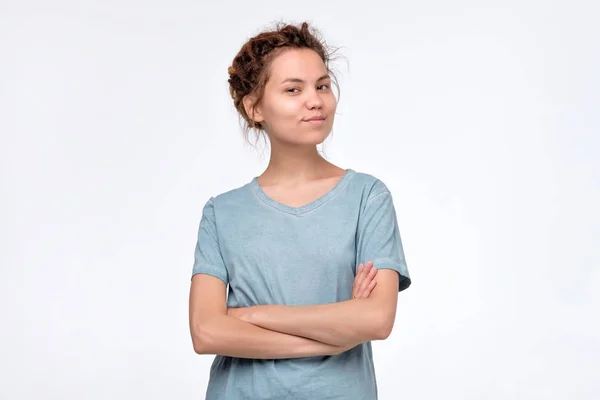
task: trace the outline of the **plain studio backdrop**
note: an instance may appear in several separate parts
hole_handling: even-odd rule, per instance
[[[373,2],[366,4],[337,1],[203,3],[190,1],[16,2],[0,2],[0,110],[1,154],[0,399],[198,399],[204,396],[212,357],[194,354],[188,328],[188,298],[194,248],[202,207],[209,197],[244,184],[263,171],[268,161],[268,148],[246,146],[227,88],[227,67],[245,40],[277,21],[312,22],[342,57],[332,65],[341,83],[341,97],[332,136],[325,143],[327,158],[336,164],[380,177],[392,190],[413,286],[400,294],[395,328],[389,340],[374,343],[380,399],[596,399],[600,394],[600,322],[598,317],[600,270],[600,151],[600,88],[599,7],[596,2],[473,1]]]

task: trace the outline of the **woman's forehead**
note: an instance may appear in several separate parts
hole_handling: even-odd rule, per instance
[[[309,49],[292,49],[284,52],[277,56],[271,64],[270,78],[277,84],[283,83],[287,80],[315,81],[320,79],[325,75],[327,75],[327,71],[323,62],[319,55],[315,52]]]

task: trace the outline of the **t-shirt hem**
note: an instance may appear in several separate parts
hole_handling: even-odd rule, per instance
[[[404,260],[400,261],[386,259],[372,260],[374,266],[379,270],[382,269],[390,269],[394,270],[399,273],[399,284],[398,291],[400,292],[408,288],[411,284],[411,279],[408,270],[406,262]]]
[[[204,274],[208,275],[213,276],[221,280],[226,284],[228,284],[228,280],[226,276],[220,271],[215,267],[209,266],[205,264],[201,266],[196,266],[193,268],[192,275],[190,279],[195,275],[201,273],[199,274]]]

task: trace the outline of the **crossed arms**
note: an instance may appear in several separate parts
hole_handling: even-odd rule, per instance
[[[367,266],[357,274],[353,291],[356,298],[336,303],[307,306],[262,305],[243,308],[226,309],[226,284],[219,279],[205,274],[197,274],[192,278],[189,309],[190,331],[195,352],[199,354],[217,354],[235,357],[260,359],[291,358],[339,354],[367,341],[387,339],[392,330],[395,318],[398,294],[399,277],[397,271]],[[368,285],[376,277],[376,286]]]

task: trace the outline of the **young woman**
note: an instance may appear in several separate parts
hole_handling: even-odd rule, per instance
[[[323,399],[364,400],[377,398],[377,388],[370,341],[387,339],[394,324],[398,293],[411,284],[406,264],[391,193],[383,182],[372,175],[338,167],[322,158],[316,147],[331,133],[336,107],[327,48],[306,22],[300,26],[282,25],[251,38],[240,50],[229,69],[230,92],[235,106],[246,124],[246,134],[251,128],[267,136],[271,150],[270,161],[265,171],[245,185],[210,198],[204,205],[197,238],[190,293],[190,328],[195,353],[215,355],[206,396],[207,400],[278,399]]]

